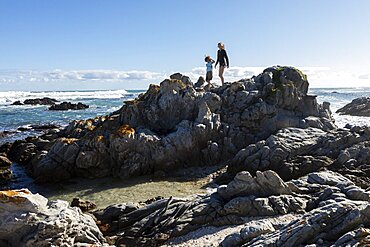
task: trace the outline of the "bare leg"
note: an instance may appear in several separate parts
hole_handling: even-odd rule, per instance
[[[224,70],[224,66],[220,66],[219,69],[219,76],[221,80],[223,86],[224,82],[224,78],[223,76]]]

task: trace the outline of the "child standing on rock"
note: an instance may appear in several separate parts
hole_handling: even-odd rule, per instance
[[[206,66],[206,82],[208,83],[207,87],[210,88],[211,84],[211,81],[213,77],[213,63],[215,63],[215,62],[210,56],[206,56],[205,58]]]

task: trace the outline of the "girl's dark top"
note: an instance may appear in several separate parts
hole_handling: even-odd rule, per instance
[[[216,66],[219,62],[220,64],[220,66],[229,66],[229,60],[227,55],[226,50],[222,49],[220,51],[219,49],[217,55],[217,59]]]

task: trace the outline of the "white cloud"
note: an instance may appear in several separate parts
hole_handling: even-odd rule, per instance
[[[361,76],[360,74],[358,78],[360,79],[369,80],[370,78],[370,74],[362,74]]]
[[[171,73],[166,74],[148,71],[141,71],[135,70],[131,71],[109,70],[54,70],[50,71],[24,70],[0,70],[0,84],[9,85],[19,82],[24,84],[29,83],[36,85],[41,82],[48,83],[53,83],[67,82],[77,86],[76,82],[87,82],[83,84],[88,88],[89,82],[95,85],[103,85],[109,87],[109,82],[126,82],[135,81],[139,82],[140,87],[146,88],[149,83],[160,83],[164,78],[168,78]],[[307,75],[311,87],[366,87],[370,86],[370,75],[369,71],[363,70],[354,71],[349,69],[345,70],[336,69],[328,67],[296,67]],[[245,78],[249,78],[262,72],[267,67],[245,67],[236,66],[225,69],[225,80],[231,82]],[[203,67],[195,67],[190,71],[181,73],[188,75],[195,83],[200,76],[205,76],[205,66]],[[218,75],[218,68],[214,72],[213,82],[221,84]]]
[[[5,83],[20,82],[37,82],[70,81],[82,81],[86,82],[91,81],[100,81],[104,82],[108,81],[115,82],[113,81],[136,80],[143,80],[158,79],[162,78],[162,74],[148,71],[129,71],[107,70],[73,70],[67,71],[63,70],[43,71],[30,70],[28,71],[15,70],[11,71],[4,70],[0,72],[0,81]]]
[[[370,87],[370,74],[363,71],[349,70],[351,69],[346,70],[327,67],[309,67],[305,66],[303,67],[296,67],[299,69],[305,74],[306,74],[311,87]],[[254,75],[257,75],[263,71],[266,67],[232,67],[225,69],[224,76],[226,81],[234,81],[245,78],[249,78]],[[193,69],[189,74],[191,78],[195,81],[201,76],[205,77],[205,68],[201,67]],[[221,83],[218,77],[218,69],[214,71],[214,77],[213,81],[217,83]]]

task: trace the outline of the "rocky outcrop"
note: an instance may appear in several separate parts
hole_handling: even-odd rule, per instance
[[[337,110],[336,113],[338,113],[342,115],[363,116],[370,116],[370,98],[368,97],[363,97],[352,100],[352,102]]]
[[[42,181],[56,181],[75,176],[98,177],[113,175],[123,178],[169,170],[173,171],[185,166],[200,165],[215,165],[234,157],[239,151],[249,145],[265,139],[278,130],[287,127],[307,128],[314,127],[326,131],[336,128],[332,120],[328,104],[319,105],[314,96],[307,95],[308,83],[306,77],[299,71],[294,68],[277,66],[266,69],[261,75],[207,90],[201,89],[195,90],[189,78],[178,73],[163,81],[159,86],[151,85],[146,93],[131,101],[126,102],[120,110],[106,117],[101,117],[94,120],[73,121],[65,130],[58,134],[58,140],[54,140],[54,146],[37,150],[29,163],[33,176]]]
[[[80,102],[79,102],[76,104],[69,102],[63,102],[59,104],[53,104],[47,109],[52,110],[58,111],[73,110],[80,110],[89,108],[89,106]]]
[[[19,101],[14,102],[13,105],[51,105],[56,104],[54,103],[58,101],[56,99],[48,98],[49,97],[45,97],[43,98],[27,99],[22,103]]]
[[[351,129],[341,129],[334,131],[327,132],[314,128],[301,129],[293,128],[287,128],[279,131],[265,140],[249,145],[245,148],[240,150],[230,162],[226,175],[231,176],[240,171],[246,170],[251,172],[269,170],[274,170],[285,180],[297,178],[311,172],[326,168],[342,173],[346,176],[356,180],[359,185],[369,186],[369,167],[370,156],[366,154],[369,152],[370,128],[366,127],[354,127]]]
[[[0,191],[0,246],[85,246],[89,245],[100,246],[108,246],[105,239],[91,216],[82,213],[80,209],[75,207],[71,208],[66,201],[50,201],[38,194],[33,194],[26,189],[16,190]]]
[[[11,104],[12,105],[25,105],[23,103],[19,101],[16,101]]]

